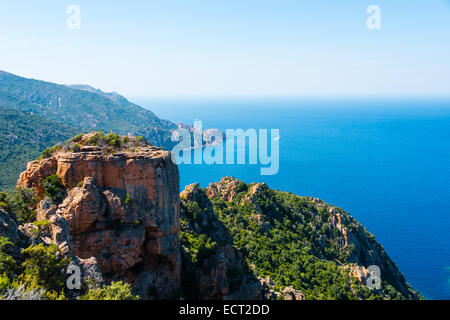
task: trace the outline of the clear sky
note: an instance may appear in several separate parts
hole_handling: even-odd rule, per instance
[[[0,69],[28,77],[66,84],[85,83],[106,91],[115,91],[128,96],[175,95],[347,95],[372,94],[450,94],[450,0],[311,0],[307,1],[295,0],[160,0],[156,1],[50,0],[0,1]],[[77,4],[81,10],[81,30],[69,30],[66,25],[68,5]],[[365,12],[369,5],[378,5],[381,10],[381,30],[370,30],[365,26],[369,15]]]

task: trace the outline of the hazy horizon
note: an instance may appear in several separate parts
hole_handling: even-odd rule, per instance
[[[89,86],[94,89],[99,90],[105,93],[115,93],[121,95],[131,102],[135,103],[139,105],[139,101],[147,99],[164,100],[179,100],[183,99],[194,100],[223,99],[242,99],[246,100],[269,99],[295,99],[326,99],[371,99],[375,100],[388,99],[410,100],[421,99],[437,99],[446,101],[450,99],[450,93],[405,93],[383,94],[302,94],[266,94],[262,93],[257,95],[241,94],[220,95],[208,94],[187,95],[167,94],[165,95],[153,94],[127,95],[122,93],[119,88],[115,89],[111,91],[107,91],[100,87],[93,87],[89,82],[81,83],[59,83],[44,79],[32,77],[27,77],[19,74],[15,74],[7,70],[0,69],[0,72],[6,72],[23,78],[51,83],[59,85],[74,86],[78,85],[83,86]]]

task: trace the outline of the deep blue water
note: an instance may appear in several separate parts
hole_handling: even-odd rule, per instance
[[[261,176],[258,165],[180,165],[181,187],[197,181],[204,187],[224,176],[233,176],[247,182],[267,182],[270,187],[299,194],[317,197],[347,210],[375,235],[405,275],[409,283],[429,299],[450,299],[450,99],[342,99],[133,99],[139,104],[149,108],[161,117],[174,121],[193,124],[194,119],[201,119],[205,127],[223,129],[280,128],[280,170],[276,176]]]

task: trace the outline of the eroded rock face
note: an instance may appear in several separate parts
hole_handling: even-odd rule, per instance
[[[236,197],[238,193],[237,186],[241,181],[237,179],[230,177],[223,177],[220,182],[210,184],[207,190],[207,196],[210,198],[214,198],[218,197],[222,198],[226,201],[232,201]]]
[[[55,240],[64,238],[68,230],[63,226],[66,221],[71,239],[65,245],[71,253],[83,261],[95,258],[104,277],[108,280],[118,279],[128,281],[142,298],[174,298],[180,282],[180,266],[181,262],[178,239],[179,227],[178,222],[179,200],[179,175],[177,166],[172,163],[170,153],[146,145],[133,152],[124,152],[113,154],[106,154],[100,151],[90,150],[76,153],[63,151],[55,153],[51,158],[29,163],[26,170],[20,177],[18,185],[34,189],[39,196],[43,198],[42,180],[55,173],[66,187],[67,195],[60,205],[54,206],[46,204],[44,199],[38,206],[37,219],[50,219],[51,237]]]
[[[42,198],[44,195],[44,191],[41,185],[43,180],[47,177],[56,173],[57,167],[57,159],[53,157],[45,159],[38,161],[32,161],[27,164],[27,169],[20,176],[17,185],[33,189],[38,197]]]
[[[243,262],[242,257],[234,247],[230,245],[226,245],[218,248],[214,255],[203,262],[203,266],[196,269],[196,284],[199,295],[198,299],[212,300],[210,299],[239,300],[262,300],[262,289],[259,282],[255,278],[248,275],[242,275],[243,271]]]
[[[335,237],[341,248],[346,248],[351,247],[352,249],[347,260],[351,263],[345,267],[350,269],[350,274],[354,276],[360,283],[365,284],[367,279],[370,275],[366,269],[370,266],[378,266],[384,279],[395,286],[403,295],[410,296],[415,299],[419,296],[412,290],[406,282],[405,278],[394,262],[388,255],[383,247],[377,242],[375,237],[371,234],[358,222],[351,217],[344,214],[341,209],[332,206],[327,209],[330,216],[330,226],[337,231]],[[324,202],[315,198],[316,207],[324,207]],[[353,227],[349,228],[350,224]]]
[[[275,285],[272,281],[270,277],[262,278],[261,276],[259,279],[262,289],[263,295],[263,299],[268,300],[305,300],[305,296],[302,291],[298,290],[291,286],[285,288],[280,292],[275,290]]]
[[[305,296],[302,291],[298,290],[297,290],[293,287],[292,286],[285,288],[282,292],[283,298],[286,300],[305,300]]]
[[[6,238],[13,243],[13,246],[7,248],[10,254],[17,257],[20,253],[21,247],[24,247],[27,243],[26,237],[21,230],[18,229],[18,223],[13,215],[10,214],[4,210],[0,208],[0,237]]]
[[[200,234],[205,234],[205,232],[217,243],[217,247],[210,255],[202,261],[197,263],[192,263],[187,257],[184,266],[185,278],[191,278],[193,287],[195,288],[197,299],[212,300],[259,300],[263,298],[263,292],[260,282],[250,273],[245,271],[245,263],[243,258],[239,251],[233,246],[233,239],[221,222],[217,218],[214,212],[213,206],[204,190],[200,188],[199,184],[193,184],[186,187],[181,196],[182,206],[180,215],[188,221],[193,232]],[[185,206],[188,202],[194,202],[198,204],[203,213],[197,222],[189,219]]]

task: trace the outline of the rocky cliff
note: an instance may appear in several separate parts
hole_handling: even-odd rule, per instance
[[[212,204],[198,184],[193,184],[181,193],[181,218],[184,223],[183,228],[182,240],[184,252],[183,267],[184,292],[188,294],[188,298],[213,299],[253,299],[260,300],[262,296],[262,288],[259,282],[251,273],[245,270],[246,265],[241,254],[233,245],[233,239],[224,226],[214,213]],[[197,235],[206,233],[216,244],[201,252],[202,248],[191,248],[187,232]],[[187,207],[190,202],[198,205],[199,212],[192,212],[192,208]]]
[[[228,261],[237,261],[236,266],[226,265],[222,268],[222,283],[217,283],[197,281],[197,289],[200,294],[206,290],[217,292],[239,296],[251,296],[251,292],[259,292],[261,297],[270,299],[421,299],[421,295],[413,290],[395,264],[389,257],[384,249],[366,229],[345,211],[315,198],[301,197],[290,193],[273,190],[263,183],[247,184],[237,179],[227,177],[205,189],[201,189],[197,184],[188,186],[181,196],[182,246],[186,252],[204,252],[201,259],[191,254],[191,261],[196,260],[198,265],[219,265],[218,253],[226,256],[223,249],[230,247],[237,248],[237,252],[229,255]],[[376,275],[370,266],[380,267],[379,287],[369,288]],[[198,270],[197,279],[203,279],[209,275]],[[254,283],[250,286],[252,275],[259,280],[260,287]],[[200,270],[211,270],[206,267]],[[232,273],[225,274],[231,269]]]
[[[305,300],[302,292],[291,287],[285,288],[281,291],[276,291],[274,284],[269,277],[263,278],[255,275],[245,257],[235,243],[233,237],[228,229],[215,212],[213,204],[204,189],[200,188],[199,184],[191,184],[181,193],[180,218],[182,226],[181,237],[183,256],[183,274],[182,281],[184,294],[187,298],[200,299],[253,300],[275,300],[279,299],[294,300]]]
[[[37,220],[49,220],[53,239],[63,245],[72,254],[81,259],[95,258],[106,280],[124,280],[131,283],[136,292],[143,298],[174,298],[180,283],[180,263],[178,214],[179,210],[179,174],[177,166],[171,161],[170,153],[143,143],[139,143],[129,138],[111,148],[92,138],[96,133],[80,136],[77,141],[55,152],[48,158],[30,162],[18,181],[19,186],[33,189],[42,201],[37,206]],[[64,186],[62,191],[63,195],[58,203],[53,204],[48,199],[44,199],[45,191],[44,179],[56,175]],[[62,243],[56,239],[60,230],[53,222],[63,219],[68,222],[71,236]],[[70,151],[76,142],[77,152]]]

